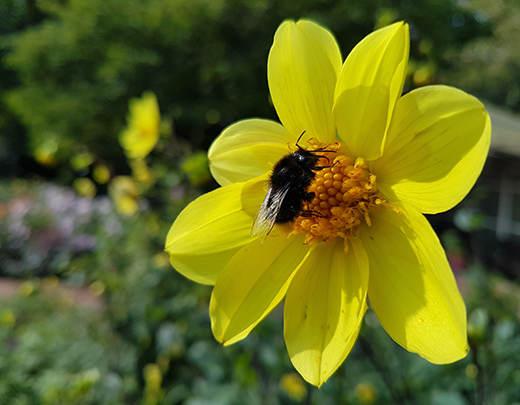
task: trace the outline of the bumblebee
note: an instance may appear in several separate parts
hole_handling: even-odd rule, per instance
[[[321,148],[307,151],[298,144],[305,132],[305,130],[299,137],[296,143],[298,149],[294,152],[286,155],[279,160],[274,166],[268,182],[269,188],[252,225],[251,236],[259,236],[262,241],[269,235],[275,225],[293,222],[300,215],[306,215],[310,216],[320,214],[302,210],[304,202],[310,202],[316,195],[307,190],[316,176],[316,172],[332,165],[318,166],[319,159],[329,159],[316,153],[323,152],[331,152],[335,153],[338,151]]]

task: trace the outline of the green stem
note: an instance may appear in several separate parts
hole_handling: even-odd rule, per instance
[[[475,390],[475,405],[481,405],[484,403],[485,389],[484,390],[485,384],[485,379],[484,370],[481,365],[479,361],[479,349],[478,345],[473,342],[470,338],[468,342],[471,349],[473,364],[476,366],[477,370]]]
[[[392,375],[391,370],[384,363],[379,361],[378,359],[383,357],[378,355],[377,355],[368,341],[368,340],[361,336],[357,338],[363,351],[364,351],[375,370],[377,371],[388,390],[395,404],[404,405],[409,403],[408,399],[408,395],[399,391],[395,390],[395,385],[393,384],[393,380],[390,376]]]

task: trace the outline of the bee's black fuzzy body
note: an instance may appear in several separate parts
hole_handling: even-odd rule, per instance
[[[276,224],[282,225],[293,222],[299,215],[303,215],[303,202],[309,202],[314,198],[314,194],[307,191],[316,176],[316,172],[328,166],[318,166],[318,160],[323,159],[328,159],[324,156],[318,154],[315,152],[329,152],[336,153],[336,150],[319,149],[307,150],[300,147],[298,143],[303,135],[303,132],[296,143],[298,150],[283,157],[274,165],[269,181],[269,188],[251,229],[251,236],[259,236],[263,242]]]
[[[269,183],[272,190],[272,199],[281,192],[285,192],[285,196],[276,215],[275,223],[280,224],[291,222],[299,215],[303,207],[303,202],[312,200],[314,194],[306,191],[316,176],[315,170],[320,169],[316,165],[320,157],[311,151],[300,148],[296,152],[286,155],[275,164]],[[269,200],[266,204],[271,205]]]

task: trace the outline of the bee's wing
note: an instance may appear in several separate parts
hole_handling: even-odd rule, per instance
[[[274,193],[270,187],[256,216],[251,229],[251,237],[259,236],[262,242],[263,242],[272,230],[276,222],[276,218],[281,208],[281,206],[286,196],[289,189],[289,184]]]

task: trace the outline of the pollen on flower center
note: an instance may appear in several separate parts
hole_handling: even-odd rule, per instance
[[[293,233],[308,232],[304,243],[310,245],[319,241],[328,241],[336,236],[345,239],[345,250],[348,246],[346,242],[349,237],[355,236],[358,226],[364,222],[371,226],[370,209],[377,206],[386,206],[397,211],[386,199],[383,194],[379,192],[376,181],[376,176],[368,170],[368,166],[364,159],[359,157],[355,159],[339,153],[332,161],[333,155],[329,152],[327,156],[331,161],[331,167],[327,167],[317,171],[315,179],[307,191],[314,194],[314,198],[309,202],[305,202],[301,215],[295,219]]]

